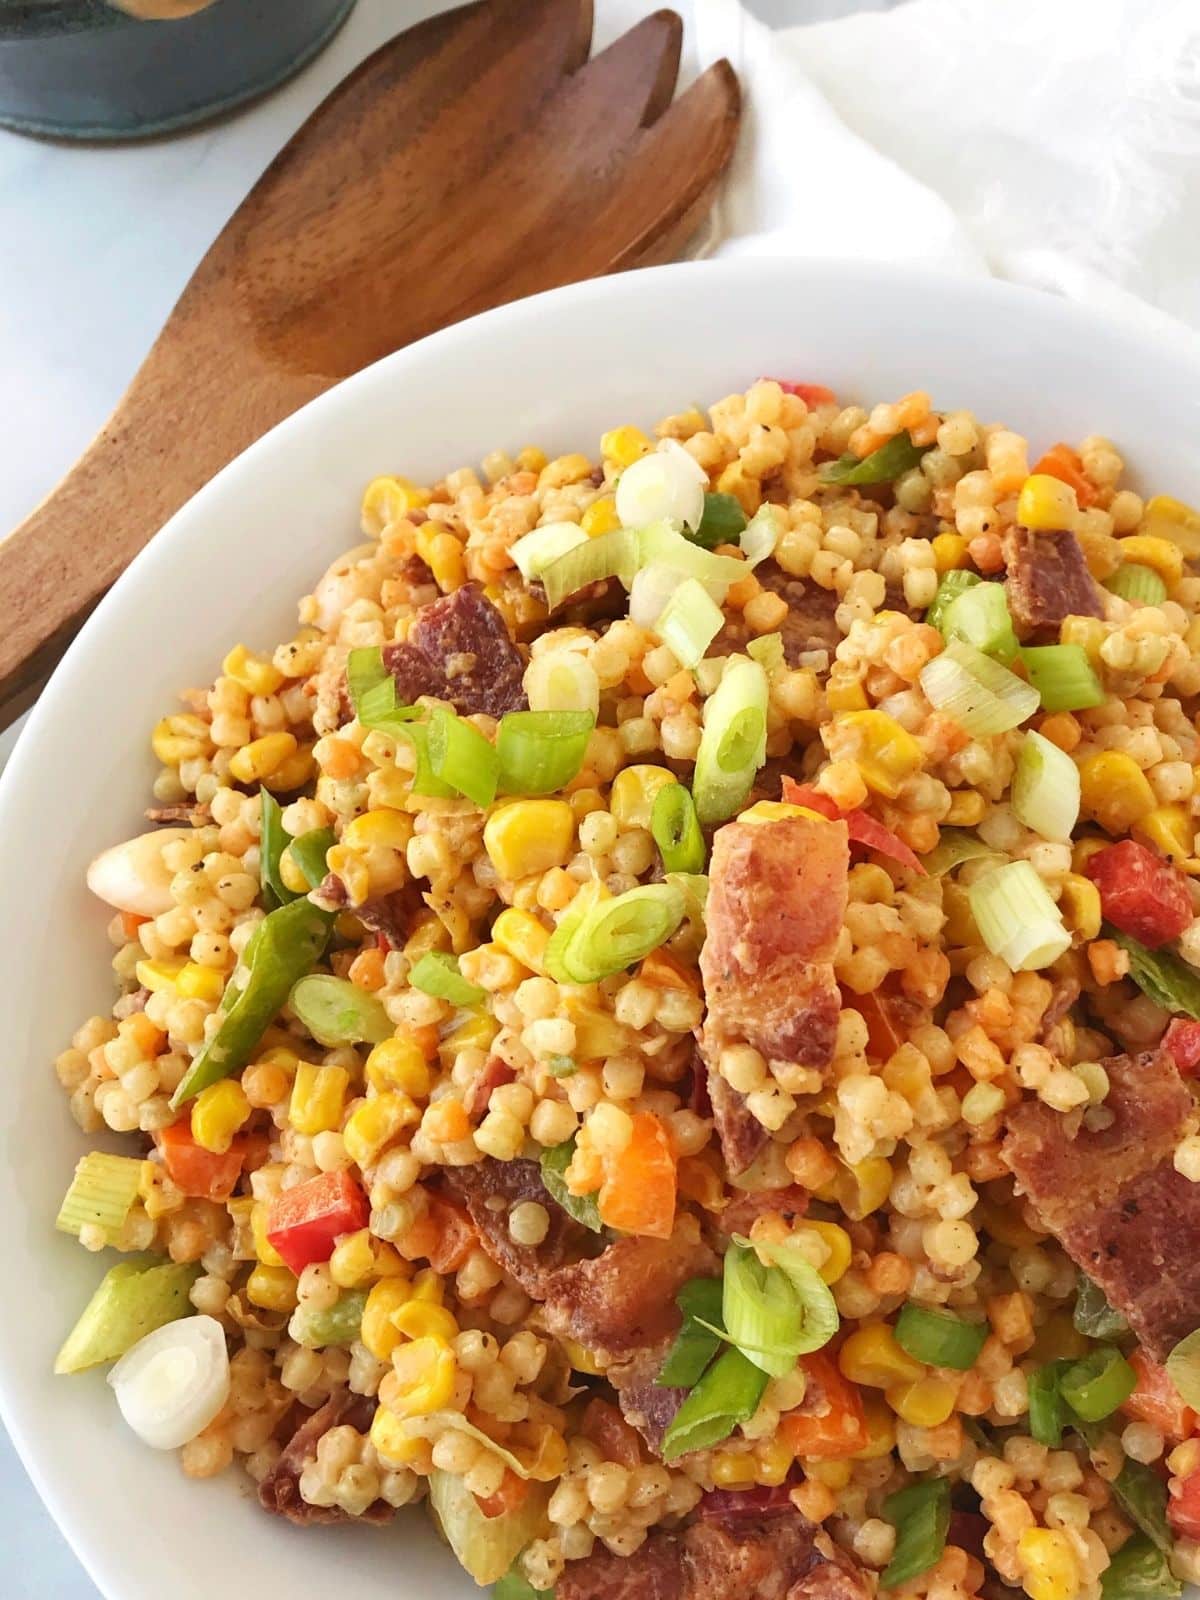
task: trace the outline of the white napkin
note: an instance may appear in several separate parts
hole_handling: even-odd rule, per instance
[[[745,128],[708,248],[722,254],[756,252],[923,261],[952,271],[987,272],[1065,294],[1151,326],[1177,329],[1172,317],[1200,327],[1200,10],[1195,0],[923,0],[812,25],[769,31],[734,0],[693,0],[694,53],[702,64],[725,54],[739,73],[746,99]],[[604,35],[610,36],[646,9],[632,0],[607,0],[599,10]]]

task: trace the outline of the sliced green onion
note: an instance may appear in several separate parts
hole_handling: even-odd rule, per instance
[[[430,729],[427,723],[411,721],[402,721],[384,730],[399,740],[407,742],[413,751],[416,759],[416,767],[412,783],[412,793],[421,796],[447,798],[455,796],[458,791],[435,772],[430,744]]]
[[[1002,854],[968,831],[951,827],[943,827],[940,832],[939,844],[931,851],[920,858],[929,876],[939,877],[944,876],[966,861],[991,857],[999,858]]]
[[[655,1381],[657,1386],[693,1388],[721,1347],[722,1338],[711,1330],[711,1325],[719,1322],[722,1314],[722,1279],[694,1279],[685,1284],[676,1297],[676,1301],[685,1317],[679,1332]]]
[[[328,1047],[361,1042],[378,1043],[392,1036],[395,1030],[383,1004],[377,997],[348,980],[325,974],[313,974],[296,982],[289,996],[290,1007],[315,1040]]]
[[[432,709],[428,726],[428,745],[431,768],[435,776],[481,807],[490,805],[495,796],[500,771],[500,759],[495,746],[468,722],[440,705]]]
[[[797,1357],[824,1347],[839,1329],[839,1314],[831,1291],[796,1240],[763,1240],[755,1244],[737,1235],[725,1258],[723,1309],[728,1338],[774,1377],[792,1370]]]
[[[1160,606],[1167,598],[1167,586],[1160,574],[1150,567],[1136,563],[1123,563],[1104,586],[1111,592],[1135,605]]]
[[[973,1323],[945,1311],[925,1306],[909,1301],[903,1307],[895,1326],[895,1341],[914,1358],[928,1365],[965,1371],[973,1366],[988,1336],[989,1328],[987,1322]]]
[[[514,1563],[513,1567],[492,1587],[492,1600],[554,1600],[554,1589],[543,1591],[535,1590],[522,1573],[518,1563]]]
[[[740,544],[747,563],[752,568],[773,554],[782,531],[782,508],[769,504],[763,504],[741,533]]]
[[[593,983],[624,970],[665,943],[681,924],[686,907],[684,894],[675,886],[665,882],[639,886],[597,903],[585,913],[562,954],[562,964],[572,983]]]
[[[745,561],[705,550],[685,538],[672,523],[659,520],[638,530],[639,568],[657,564],[670,568],[701,583],[716,604],[723,603],[730,585],[744,578],[749,569]]]
[[[978,738],[1008,731],[1020,725],[1039,708],[1037,691],[1006,668],[962,640],[952,639],[941,653],[926,664],[920,675],[921,688],[934,708],[953,718],[971,737]]]
[[[332,1306],[316,1310],[305,1304],[300,1306],[293,1312],[288,1325],[288,1334],[297,1343],[312,1349],[351,1344],[360,1337],[362,1319],[368,1292],[364,1289],[344,1289]]]
[[[553,1200],[574,1219],[593,1232],[600,1233],[603,1229],[599,1214],[597,1195],[593,1194],[578,1196],[572,1194],[567,1186],[565,1175],[574,1156],[577,1141],[573,1138],[542,1151],[540,1166],[543,1185]]]
[[[661,641],[668,646],[682,665],[690,669],[697,665],[724,624],[724,614],[696,578],[684,578],[678,585],[653,626]]]
[[[946,639],[957,638],[963,640],[986,655],[1008,666],[1016,657],[1019,647],[1008,606],[1004,586],[998,583],[982,583],[969,587],[947,606],[939,628]]]
[[[317,888],[327,875],[327,853],[337,840],[332,827],[312,830],[293,839],[288,847],[291,857],[312,888]]]
[[[1049,712],[1082,710],[1096,707],[1104,702],[1105,692],[1082,646],[1077,643],[1022,648],[1021,657],[1032,685],[1039,695],[1042,707]]]
[[[770,689],[762,665],[749,659],[732,658],[716,690],[705,703],[703,729],[694,772],[693,796],[700,821],[705,824],[722,821],[741,809],[749,795],[757,771],[765,759],[767,709]]]
[[[651,832],[660,852],[665,873],[703,874],[706,863],[705,843],[691,795],[683,784],[671,783],[662,787],[655,796],[651,818]]]
[[[695,529],[703,518],[708,475],[693,456],[676,440],[666,439],[660,445],[626,467],[617,481],[615,500],[616,513],[624,527],[640,528],[656,519],[670,519]]]
[[[934,599],[925,613],[925,623],[942,631],[946,614],[952,604],[968,590],[982,583],[979,575],[966,569],[951,569],[941,577]]]
[[[297,896],[285,886],[280,875],[280,863],[283,852],[291,839],[283,827],[281,807],[268,789],[260,787],[261,818],[260,827],[260,871],[264,900],[269,910],[294,900]]]
[[[1028,1422],[1031,1435],[1039,1443],[1056,1448],[1061,1447],[1063,1432],[1067,1419],[1067,1409],[1060,1390],[1060,1379],[1073,1363],[1067,1360],[1056,1360],[1045,1364],[1029,1376],[1027,1384],[1028,1398]]]
[[[709,879],[704,873],[667,872],[665,881],[678,889],[684,898],[684,919],[695,923],[702,927],[704,923],[709,889]]]
[[[785,663],[785,656],[782,635],[777,632],[760,636],[748,642],[746,648],[747,653],[752,659],[760,664],[769,675],[781,669]]]
[[[1022,859],[991,870],[970,886],[968,893],[971,911],[983,942],[991,953],[999,955],[1014,972],[1040,969],[1050,965],[1070,946],[1070,937],[1057,906],[1031,863]]]
[[[566,953],[573,938],[591,910],[606,897],[605,886],[598,880],[592,879],[583,883],[567,907],[561,914],[547,945],[543,958],[546,974],[561,984],[572,982],[565,965]]]
[[[1090,1338],[1106,1340],[1122,1337],[1130,1331],[1125,1317],[1111,1306],[1102,1290],[1085,1273],[1078,1276],[1073,1321],[1076,1330]]]
[[[1165,1555],[1143,1533],[1131,1536],[1113,1555],[1100,1580],[1101,1600],[1178,1600],[1182,1593],[1182,1582],[1172,1572]]]
[[[363,727],[395,734],[397,725],[416,719],[423,714],[420,707],[403,707],[398,704],[396,684],[392,677],[386,676],[363,691],[356,705],[357,719]]]
[[[668,1462],[687,1452],[711,1447],[729,1436],[738,1425],[750,1419],[757,1409],[769,1380],[767,1373],[753,1363],[737,1348],[727,1348],[712,1364],[692,1389],[673,1419],[663,1438],[661,1452],[663,1459]]]
[[[945,1547],[950,1521],[950,1484],[946,1478],[934,1478],[917,1482],[885,1499],[882,1508],[883,1517],[897,1529],[893,1557],[881,1577],[882,1585],[891,1588],[926,1571],[938,1561]]]
[[[931,446],[916,446],[907,432],[901,432],[864,458],[859,458],[847,452],[836,461],[822,465],[819,470],[820,479],[827,484],[858,486],[891,482],[918,464],[921,458]]]
[[[569,648],[557,648],[534,657],[525,672],[523,681],[530,708],[534,711],[584,711],[596,716],[599,709],[600,689],[597,674],[583,653]]]
[[[1111,1415],[1132,1394],[1137,1382],[1135,1371],[1114,1347],[1102,1346],[1070,1365],[1060,1380],[1059,1387],[1063,1398],[1075,1413],[1085,1421],[1098,1422]]]
[[[717,545],[736,543],[747,525],[747,517],[739,501],[729,493],[709,492],[704,495],[703,514],[699,525],[691,536],[693,543],[712,551]]]
[[[587,538],[549,561],[542,568],[541,579],[546,591],[547,603],[552,611],[570,596],[601,580],[617,576],[628,589],[641,562],[638,536],[629,528],[618,528],[594,538]]]
[[[1200,974],[1180,958],[1166,950],[1151,951],[1127,934],[1106,924],[1105,936],[1112,939],[1130,955],[1130,977],[1155,1004],[1170,1013],[1181,1013],[1195,1020],[1200,1020]]]
[[[1031,730],[1024,737],[1011,787],[1011,807],[1018,820],[1045,839],[1056,842],[1069,842],[1079,817],[1081,793],[1079,768],[1070,756],[1039,733]]]
[[[383,659],[382,650],[379,646],[354,648],[349,653],[346,667],[347,685],[356,714],[363,697],[380,683],[391,680]]]
[[[583,763],[595,721],[591,711],[529,711],[508,713],[500,720],[496,746],[499,763],[499,788],[502,793],[531,796],[552,793],[565,787],[578,773]]]
[[[57,1229],[79,1238],[82,1227],[99,1228],[110,1243],[119,1234],[139,1193],[142,1176],[148,1165],[141,1159],[91,1151],[80,1159],[54,1224]]]
[[[588,542],[588,536],[579,523],[561,521],[540,526],[518,539],[509,549],[509,555],[527,581],[537,580],[550,563],[578,546]]]
[[[1176,1344],[1167,1358],[1165,1366],[1168,1375],[1181,1399],[1194,1409],[1200,1407],[1200,1328]]]
[[[418,959],[409,972],[409,986],[459,1007],[472,1006],[485,997],[485,991],[468,980],[460,973],[457,957],[444,952],[428,951]]]

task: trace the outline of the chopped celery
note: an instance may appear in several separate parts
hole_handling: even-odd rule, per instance
[[[299,1344],[312,1348],[350,1344],[359,1337],[368,1290],[363,1289],[343,1291],[332,1307],[316,1310],[300,1305],[292,1315],[288,1330],[290,1336]]]
[[[485,1514],[461,1477],[436,1469],[429,1474],[429,1499],[436,1519],[456,1558],[477,1584],[484,1586],[499,1582],[509,1571],[513,1562],[528,1542],[542,1533],[549,1495],[548,1485],[532,1483],[518,1508],[490,1517]]]
[[[948,605],[940,623],[940,630],[946,639],[959,638],[1006,666],[1016,658],[1019,648],[1003,585],[996,583],[980,583],[969,587]]]
[[[1071,711],[1096,707],[1104,702],[1105,692],[1081,645],[1069,643],[1022,648],[1020,655],[1031,684],[1040,696],[1042,708],[1048,712]]]
[[[152,1257],[142,1257],[115,1265],[103,1278],[56,1357],[54,1369],[57,1374],[72,1374],[121,1357],[145,1336],[164,1325],[190,1313],[189,1291],[202,1270],[197,1263],[178,1264]]]
[[[56,1220],[55,1228],[78,1237],[84,1225],[102,1228],[110,1244],[121,1229],[137,1196],[144,1169],[149,1165],[143,1159],[111,1155],[93,1150],[80,1159]]]
[[[1108,590],[1134,605],[1160,606],[1167,597],[1167,586],[1160,574],[1152,568],[1136,563],[1124,563],[1104,585]]]
[[[934,598],[926,612],[925,623],[942,631],[944,627],[947,612],[954,602],[969,589],[976,587],[983,581],[978,574],[965,569],[952,569],[942,575]]]

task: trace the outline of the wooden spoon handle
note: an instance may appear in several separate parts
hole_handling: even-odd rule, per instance
[[[0,637],[0,729],[24,711],[95,604],[160,527],[225,464],[281,419],[329,386],[328,378],[295,376],[284,382],[277,369],[255,369],[253,356],[231,342],[202,351],[186,333],[186,304],[180,304],[181,319],[157,342],[106,425],[57,488],[0,545],[0,611],[6,622]]]

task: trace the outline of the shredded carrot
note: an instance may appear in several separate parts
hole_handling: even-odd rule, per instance
[[[1050,448],[1032,469],[1032,473],[1050,475],[1067,484],[1075,490],[1078,503],[1081,508],[1087,508],[1096,504],[1099,497],[1097,491],[1085,475],[1079,455],[1066,442],[1059,442]]]
[[[606,1225],[627,1233],[663,1238],[670,1237],[674,1224],[677,1184],[677,1169],[667,1133],[659,1119],[650,1112],[633,1113],[633,1133],[629,1144],[620,1152],[607,1158],[598,1202],[601,1219]]]

